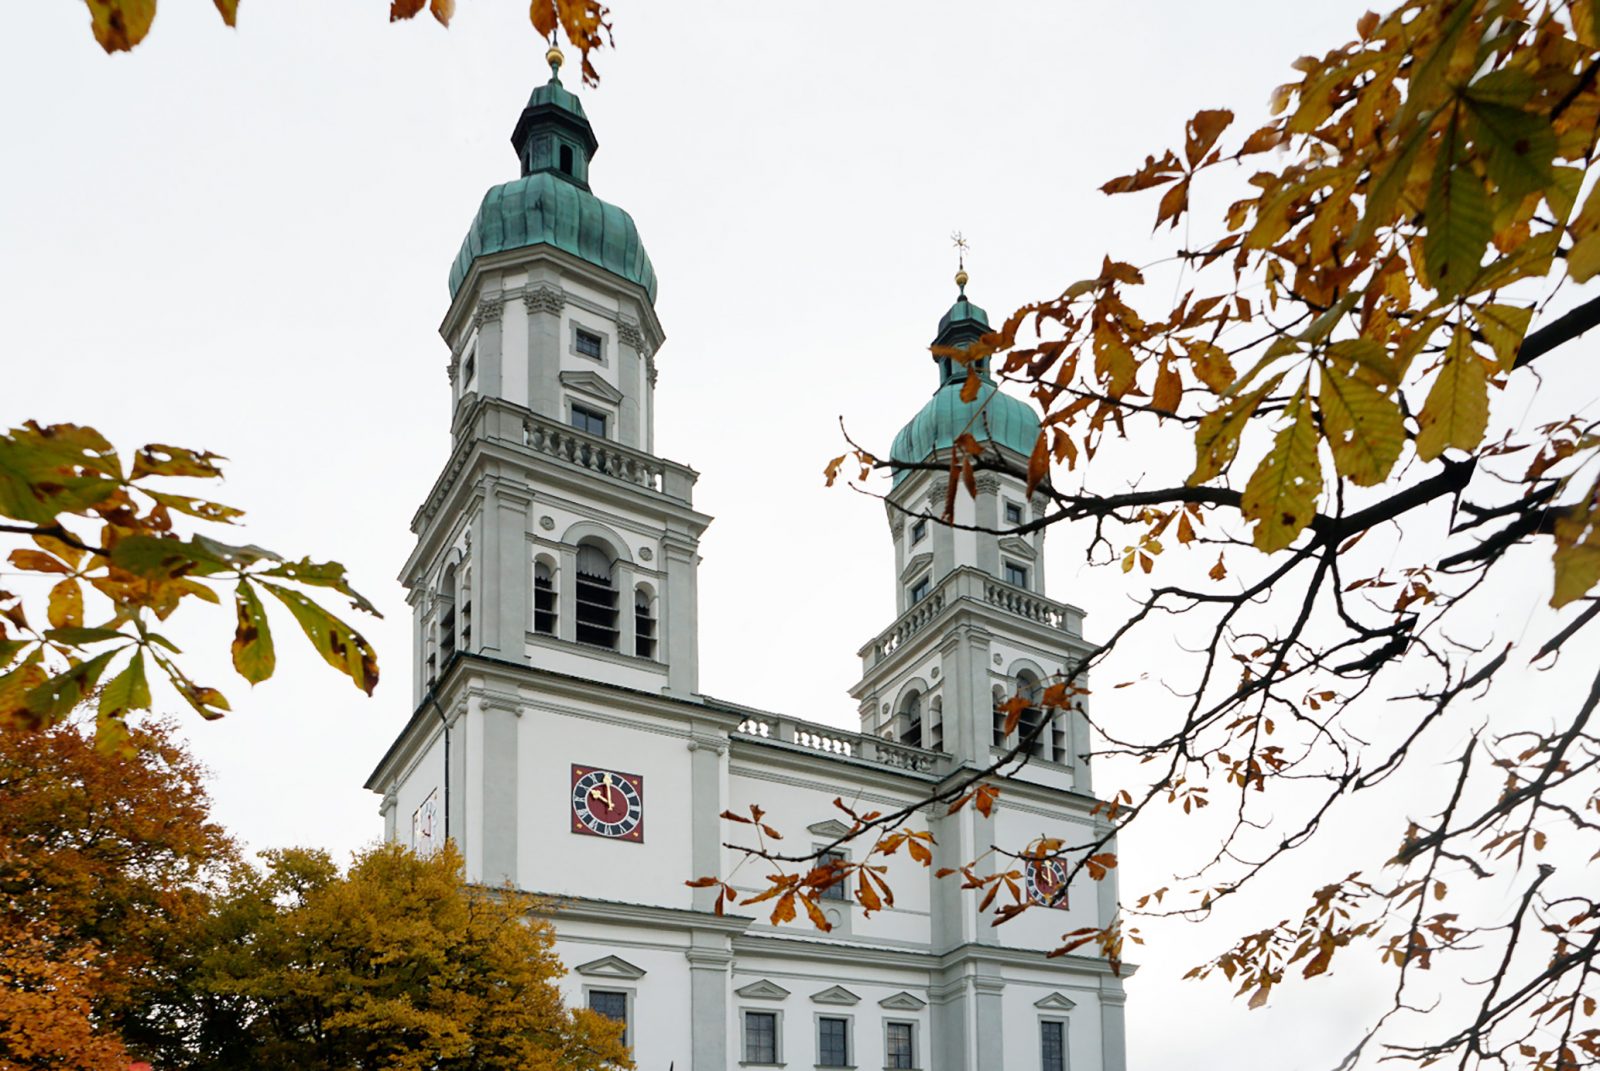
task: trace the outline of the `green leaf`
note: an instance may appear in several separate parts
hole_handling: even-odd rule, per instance
[[[51,629],[45,632],[44,636],[53,642],[67,646],[79,647],[87,644],[116,639],[132,640],[131,636],[116,629],[100,627],[80,627]]]
[[[235,591],[235,605],[237,618],[236,631],[232,646],[233,664],[238,673],[253,685],[270,678],[275,670],[275,653],[268,620],[261,602],[253,589],[248,583],[241,581]]]
[[[135,652],[134,656],[123,670],[109,681],[101,691],[98,707],[98,717],[101,724],[112,718],[121,721],[132,710],[148,710],[151,706],[151,696],[145,670],[144,656],[142,652]]]
[[[26,708],[44,725],[53,724],[76,708],[93,690],[110,661],[119,653],[114,648],[72,667],[29,690],[24,697]]]
[[[1323,482],[1317,450],[1318,437],[1306,393],[1303,387],[1292,400],[1286,413],[1290,423],[1279,432],[1272,448],[1262,460],[1246,485],[1240,505],[1243,515],[1256,522],[1253,542],[1262,552],[1271,553],[1289,546],[1312,519]]]
[[[1487,374],[1484,361],[1473,351],[1469,334],[1463,326],[1458,325],[1447,349],[1446,359],[1418,417],[1417,454],[1424,461],[1437,459],[1448,446],[1471,452],[1480,444],[1487,426],[1488,407]]]
[[[1332,451],[1336,472],[1360,486],[1375,486],[1386,478],[1400,455],[1406,438],[1402,413],[1393,399],[1362,380],[1341,374],[1332,368],[1323,368],[1317,401],[1324,433]]]
[[[1532,307],[1523,307],[1494,304],[1486,304],[1473,309],[1474,319],[1480,331],[1492,348],[1503,371],[1510,371],[1514,365],[1533,313]]]
[[[299,561],[286,563],[261,571],[254,575],[281,578],[312,586],[332,588],[351,599],[353,608],[377,617],[383,617],[373,605],[350,586],[346,577],[346,568],[338,562],[314,562],[306,557]]]
[[[274,584],[262,583],[264,587],[289,609],[316,650],[332,666],[349,676],[357,686],[370,695],[378,680],[378,670],[375,653],[367,641],[345,623],[299,592]]]
[[[1524,111],[1520,108],[1478,99],[1469,93],[1465,100],[1472,119],[1472,136],[1488,175],[1506,201],[1516,203],[1533,193],[1545,190],[1554,180],[1552,165],[1556,150],[1556,137],[1549,117]]]
[[[1448,299],[1461,294],[1477,274],[1492,234],[1492,218],[1488,197],[1482,182],[1469,166],[1460,148],[1460,133],[1452,126],[1447,129],[1439,151],[1425,206],[1424,260],[1429,283],[1442,297]]]
[[[158,666],[167,674],[169,681],[190,706],[206,720],[216,720],[231,709],[226,699],[216,688],[197,685],[188,678],[171,659],[151,650]]]
[[[1237,451],[1240,437],[1248,421],[1266,396],[1282,382],[1284,374],[1279,372],[1254,391],[1221,404],[1202,418],[1195,432],[1196,466],[1186,482],[1192,486],[1202,484],[1221,474],[1229,466]]]
[[[1372,372],[1380,381],[1396,386],[1401,376],[1401,370],[1397,360],[1382,343],[1366,338],[1354,338],[1332,343],[1329,348],[1329,354],[1338,366],[1347,361]]]

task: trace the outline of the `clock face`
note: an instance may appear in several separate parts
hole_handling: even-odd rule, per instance
[[[638,843],[643,841],[643,776],[573,764],[571,797],[572,832]]]
[[[1052,859],[1028,863],[1026,867],[1026,888],[1029,899],[1044,906],[1064,910],[1069,906],[1066,885],[1067,869],[1063,861]]]

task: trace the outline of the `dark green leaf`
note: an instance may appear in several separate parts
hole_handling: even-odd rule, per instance
[[[339,619],[301,593],[273,584],[262,583],[264,587],[289,609],[318,652],[330,665],[348,675],[358,687],[370,695],[378,680],[378,668],[374,651],[365,639]]]
[[[275,668],[275,653],[268,620],[261,602],[249,583],[241,582],[235,589],[236,631],[232,646],[233,664],[238,673],[253,685],[271,677]]]

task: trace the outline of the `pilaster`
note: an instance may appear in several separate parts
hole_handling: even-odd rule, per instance
[[[685,953],[690,968],[690,995],[691,1071],[728,1071],[728,976],[733,957],[727,933],[721,931],[696,929],[691,931],[691,946]]]
[[[560,410],[559,372],[564,343],[562,328],[563,311],[566,303],[565,293],[560,286],[548,281],[530,283],[524,290],[523,301],[527,317],[527,354],[529,396],[525,404],[535,412],[550,419],[565,422],[566,416]]]
[[[685,533],[669,530],[662,539],[665,592],[663,615],[671,615],[671,622],[664,638],[667,644],[668,694],[683,698],[693,697],[698,692],[698,662],[697,541]]]
[[[531,585],[527,536],[530,530],[533,496],[530,490],[503,480],[495,480],[489,491],[490,510],[480,557],[482,564],[480,571],[487,574],[479,585],[482,591],[481,616],[482,640],[475,645],[483,652],[506,660],[521,661],[525,659],[525,635],[531,621]]]
[[[477,394],[493,397],[502,397],[503,374],[502,331],[501,319],[503,307],[503,295],[499,289],[483,291],[473,317],[473,322],[478,332],[476,356]]]
[[[726,736],[696,728],[686,745],[691,753],[690,768],[691,798],[691,868],[693,877],[718,874],[721,866],[722,821],[719,816],[723,807],[724,758],[729,747]],[[694,888],[691,899],[694,909],[707,912],[715,910],[719,888]]]
[[[637,322],[623,316],[617,322],[618,383],[623,393],[619,414],[619,438],[625,445],[646,451],[644,428],[642,394],[648,388],[644,386],[640,370],[643,339]]]
[[[517,736],[521,707],[514,697],[487,696],[476,700],[482,731],[482,798],[480,819],[479,880],[489,886],[518,881],[518,824],[519,764]]]

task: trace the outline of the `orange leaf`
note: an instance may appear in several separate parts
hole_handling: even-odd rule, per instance
[[[1234,118],[1233,113],[1225,108],[1198,111],[1186,126],[1186,137],[1185,154],[1190,168],[1198,164]]]
[[[412,18],[422,10],[427,0],[391,0],[390,21],[398,21]]]
[[[1030,496],[1048,474],[1051,453],[1042,430],[1035,442],[1028,464],[1025,493]]]
[[[960,399],[965,404],[970,404],[976,400],[980,387],[981,382],[974,367],[969,365],[960,393]]]

